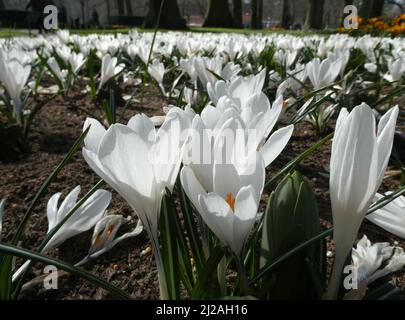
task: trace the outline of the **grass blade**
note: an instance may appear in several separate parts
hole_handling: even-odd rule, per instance
[[[78,268],[64,262],[29,250],[6,244],[0,242],[0,252],[1,252],[10,256],[15,256],[43,263],[47,265],[53,265],[63,270],[86,280],[93,284],[106,290],[110,293],[117,298],[122,299],[132,299],[129,295],[120,289],[100,278],[80,268]]]

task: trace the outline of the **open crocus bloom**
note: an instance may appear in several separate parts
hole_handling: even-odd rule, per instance
[[[214,58],[210,59],[206,57],[198,57],[193,60],[194,67],[202,84],[206,87],[210,82],[213,86],[218,80],[217,76],[218,76],[225,80],[230,80],[234,78],[239,73],[241,69],[239,65],[229,62],[223,67],[223,58],[218,56]]]
[[[170,109],[162,126],[157,131],[151,119],[144,115],[137,115],[130,119],[127,125],[113,124],[107,131],[98,121],[88,118],[84,125],[84,129],[91,125],[90,131],[85,139],[85,145],[83,149],[83,156],[92,169],[120,194],[131,206],[142,221],[146,229],[153,234],[157,233],[158,216],[160,211],[160,204],[166,188],[172,190],[179,170],[183,146],[187,137],[190,125],[189,118],[184,111],[178,108]]]
[[[44,251],[59,245],[67,239],[90,229],[100,220],[109,204],[112,196],[110,192],[101,189],[94,192],[86,201],[61,227],[47,244],[44,249]],[[48,232],[52,230],[55,226],[59,224],[62,220],[76,204],[81,188],[77,185],[66,197],[58,209],[58,202],[62,193],[57,193],[52,196],[48,202],[47,208],[48,228]]]
[[[97,120],[87,119],[84,125],[85,130],[91,124],[89,132],[85,139],[85,145],[83,149],[83,156],[92,169],[124,198],[141,220],[151,239],[159,274],[161,280],[165,279],[163,266],[160,257],[160,250],[158,242],[158,227],[161,202],[165,192],[165,188],[172,190],[177,177],[180,166],[184,144],[188,136],[188,131],[190,127],[190,121],[186,112],[178,108],[171,108],[168,113],[164,122],[157,131],[151,119],[144,115],[137,115],[130,119],[127,126],[120,124],[112,124],[107,131]],[[161,287],[162,298],[167,298],[167,288]]]
[[[251,96],[262,92],[266,75],[266,69],[263,69],[260,73],[254,76],[242,77],[240,76],[235,78],[230,81],[218,80],[215,84],[207,83],[207,91],[211,100],[215,104],[217,104],[220,98],[225,96],[231,99],[233,103],[237,105],[240,108],[245,105],[247,101]]]
[[[250,97],[242,110],[236,106],[226,97],[221,97],[216,107],[210,106],[205,107],[201,114],[193,119],[190,142],[187,146],[183,161],[185,165],[189,165],[203,185],[206,191],[213,191],[212,179],[213,173],[214,155],[220,155],[222,151],[216,149],[220,140],[225,136],[238,142],[227,150],[228,158],[233,158],[235,166],[238,162],[243,163],[259,150],[263,158],[266,168],[280,154],[288,142],[294,129],[293,125],[281,128],[270,134],[278,119],[282,109],[283,101],[282,97],[278,98],[271,107],[267,97],[262,92]]]
[[[89,230],[101,219],[111,200],[112,194],[105,190],[99,189],[94,192],[74,213],[59,229],[48,242],[42,251],[44,252],[58,246],[68,239],[81,233]],[[58,208],[58,203],[62,193],[55,193],[49,200],[47,205],[48,233],[57,226],[76,205],[81,188],[77,186],[69,193]],[[31,260],[27,260],[13,275],[13,282],[22,274],[29,264]]]
[[[405,196],[400,196],[395,199],[382,208],[378,210],[371,214],[367,215],[367,219],[372,222],[389,232],[401,238],[405,239]],[[383,195],[377,193],[374,199],[376,202],[383,197]]]
[[[265,174],[265,170],[263,158],[259,152],[255,152],[247,162],[245,166],[239,164],[216,162],[215,157],[213,165],[205,167],[201,166],[197,168],[193,165],[183,167],[181,174],[181,182],[184,190],[202,217],[204,221],[223,243],[230,247],[235,254],[240,257],[247,237],[254,224],[264,184]],[[220,154],[224,151],[218,148],[216,154]],[[212,183],[212,189],[208,190],[211,186],[206,186]]]
[[[308,63],[306,67],[307,73],[310,80],[315,90],[317,90],[332,84],[334,82],[340,71],[342,62],[341,59],[332,60],[331,58],[324,59],[321,63],[320,58],[315,58]]]
[[[334,265],[329,287],[328,298],[332,298],[336,296],[340,280],[340,275],[347,257],[356,238],[358,230],[383,178],[390,157],[398,111],[398,107],[391,108],[381,119],[377,128],[374,114],[372,109],[364,103],[354,108],[350,114],[346,109],[342,109],[337,120],[334,138],[332,145],[332,151],[330,165],[330,191],[334,228],[334,234],[333,238],[336,251]]]
[[[376,280],[400,269],[405,265],[405,255],[404,250],[400,247],[394,247],[389,245],[389,243],[376,243],[372,244],[365,234],[352,251],[352,264],[355,269],[357,277],[357,289],[354,289],[347,294],[346,293],[345,299],[362,299],[364,296],[368,285]],[[386,265],[381,269],[383,262]]]
[[[110,54],[106,54],[102,59],[101,74],[100,82],[98,90],[100,90],[104,84],[108,82],[111,78],[115,77],[118,74],[124,69],[124,65],[121,64],[117,66],[117,58],[115,57],[111,58]]]

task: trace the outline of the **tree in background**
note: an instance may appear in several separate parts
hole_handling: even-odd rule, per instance
[[[242,0],[233,0],[233,18],[235,23],[235,27],[240,28],[244,27],[243,26],[242,17]]]
[[[256,29],[262,29],[263,13],[263,0],[257,0],[257,7],[258,5],[257,12],[257,24]]]
[[[124,16],[125,15],[124,0],[117,0],[118,15],[120,16]]]
[[[0,0],[0,9],[4,9],[5,8],[3,0]]]
[[[251,28],[253,29],[257,29],[258,25],[258,4],[257,0],[251,0]]]
[[[177,1],[178,0],[149,0],[149,7],[148,12],[145,18],[144,27],[149,28],[154,28],[157,23],[161,6],[163,1],[164,1],[162,9],[159,27],[167,29],[186,29],[186,24],[184,20],[181,16]]]
[[[290,1],[288,0],[283,0],[282,20],[281,23],[282,28],[287,29],[288,29],[293,22],[290,8]]]
[[[125,0],[125,3],[128,17],[129,16],[133,16],[133,13],[131,0]]]
[[[308,0],[307,14],[304,26],[304,29],[308,30],[309,29],[322,29],[323,27],[323,10],[324,0]]]
[[[254,29],[261,29],[262,27],[263,13],[263,0],[251,0],[251,28]]]
[[[208,5],[208,9],[204,23],[202,27],[220,27],[231,28],[235,27],[235,23],[232,16],[231,12],[230,12],[228,0],[209,0]]]
[[[363,0],[362,3],[360,10],[360,16],[367,19],[373,17],[377,17],[382,15],[382,13],[384,5],[385,0],[366,0],[368,1]]]

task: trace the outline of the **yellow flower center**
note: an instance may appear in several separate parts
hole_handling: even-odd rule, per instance
[[[101,237],[102,233],[99,233],[96,238],[95,243],[99,245],[103,242],[105,242],[106,239],[102,239]],[[108,228],[106,234],[108,238],[112,233],[114,229],[115,225],[110,225]]]
[[[232,192],[228,193],[226,197],[226,201],[232,210],[233,211],[234,211],[235,203],[235,198]]]

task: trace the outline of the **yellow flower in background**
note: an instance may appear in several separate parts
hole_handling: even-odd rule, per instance
[[[384,16],[374,17],[368,19],[364,19],[360,17],[357,18],[359,29],[366,33],[375,32],[381,32],[394,34],[399,35],[397,34],[405,33],[405,14],[402,14],[392,19],[386,19]],[[341,33],[352,31],[348,30],[343,27],[340,27],[336,30]]]

